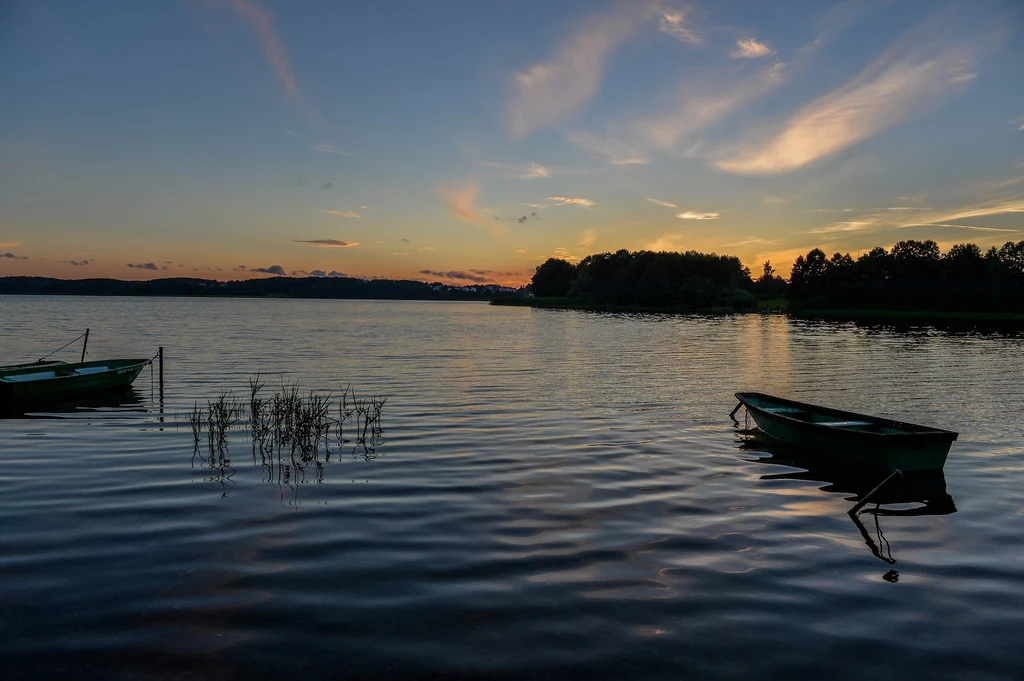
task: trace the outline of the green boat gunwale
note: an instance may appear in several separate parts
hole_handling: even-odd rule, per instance
[[[117,375],[144,368],[151,359],[128,359],[96,360],[90,362],[74,363],[57,362],[50,364],[35,364],[27,365],[11,370],[4,371],[0,378],[0,384],[11,386],[38,385],[44,382],[49,386],[55,381],[80,379],[84,377],[97,378],[108,376],[112,374]],[[76,373],[79,368],[105,367],[104,371],[89,372],[85,374]],[[28,379],[34,373],[53,373],[54,375]],[[17,377],[26,377],[22,381]]]
[[[847,438],[880,441],[888,443],[909,443],[924,440],[944,440],[955,441],[959,434],[952,431],[811,404],[755,392],[739,392],[734,395],[744,407],[760,414],[765,418],[778,420],[800,429],[811,429],[823,433],[841,434]],[[793,417],[783,412],[769,411],[751,400],[765,402],[796,409],[805,412],[841,417],[845,422],[861,422],[865,425],[879,426],[902,431],[898,433],[888,433],[869,430],[860,430],[864,426],[846,427],[840,422],[834,426],[827,422],[815,422]]]

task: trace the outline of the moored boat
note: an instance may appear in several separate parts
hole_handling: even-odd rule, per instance
[[[24,369],[54,367],[52,366],[66,364],[66,362],[59,360],[38,360],[33,362],[12,364],[4,365],[0,365],[0,375],[19,370]]]
[[[112,359],[77,363],[63,363],[51,365],[32,365],[0,373],[0,407],[5,411],[23,411],[28,408],[40,407],[72,397],[102,392],[129,386],[151,359]]]
[[[937,470],[943,467],[952,443],[959,436],[956,432],[804,403],[759,393],[742,392],[735,394],[760,430],[768,436],[839,463],[868,468],[908,471]]]

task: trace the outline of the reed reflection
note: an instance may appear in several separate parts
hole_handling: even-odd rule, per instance
[[[753,454],[768,454],[768,458],[757,458],[761,462],[785,466],[791,470],[759,476],[761,480],[798,480],[822,482],[821,491],[847,495],[846,500],[853,504],[847,513],[873,555],[890,565],[897,563],[881,526],[880,517],[948,515],[957,511],[953,498],[947,491],[944,470],[913,471],[893,476],[892,480],[880,485],[887,476],[875,470],[840,466],[829,463],[826,457],[794,448],[767,438],[755,428],[738,430],[738,450]],[[891,570],[883,576],[888,582],[898,581],[898,572]],[[868,524],[864,522],[862,514],[872,518]]]

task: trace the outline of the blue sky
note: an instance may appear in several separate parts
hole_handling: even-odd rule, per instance
[[[76,3],[25,0],[0,7],[0,235],[0,274],[135,278],[194,276],[229,279],[281,272],[522,283],[547,256],[572,258],[620,248],[712,251],[737,255],[756,272],[767,258],[783,270],[811,247],[855,253],[908,238],[933,238],[944,247],[969,240],[983,246],[1024,239],[1024,5],[1014,0],[963,2],[509,2],[363,3],[232,0]]]

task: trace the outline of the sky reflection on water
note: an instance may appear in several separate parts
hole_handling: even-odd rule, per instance
[[[493,308],[484,305],[346,301],[4,298],[3,354],[15,360],[89,325],[92,357],[146,355],[159,344],[168,348],[164,402],[145,372],[123,403],[59,416],[0,421],[4,492],[0,500],[0,602],[8,615],[0,619],[0,658],[20,677],[165,678],[191,671],[205,677],[277,677],[289,673],[403,678],[436,675],[750,678],[819,674],[848,679],[898,671],[900,678],[1011,678],[1024,663],[1016,641],[1024,610],[1021,534],[1021,338],[921,332],[907,335],[853,325],[818,325],[775,317],[634,317]],[[924,486],[929,502],[947,493],[957,512],[879,518],[884,544],[869,513],[859,518],[890,565],[877,558],[847,512],[868,481],[807,465],[743,437],[728,418],[735,391],[751,389],[958,430],[943,477]],[[242,428],[230,433],[223,467],[219,451],[196,450],[186,416],[194,404],[229,389],[242,396],[254,372],[324,392],[344,385],[388,396],[382,438],[371,458],[353,446],[299,466],[285,457],[265,464]],[[905,510],[927,507],[915,492],[887,507]]]

